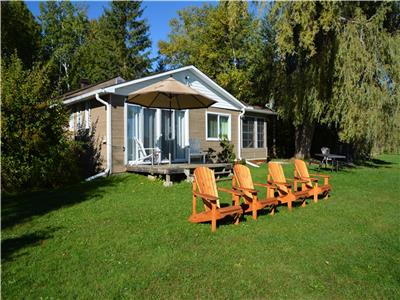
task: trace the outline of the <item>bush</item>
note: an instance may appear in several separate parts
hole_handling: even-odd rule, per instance
[[[221,152],[218,153],[218,161],[221,162],[228,162],[233,163],[235,160],[236,156],[234,152],[234,146],[228,139],[224,137],[220,142],[220,145],[222,149]]]
[[[1,172],[2,178],[2,190],[10,192],[21,191],[42,188],[52,188],[81,179],[80,170],[76,158],[83,149],[67,135],[66,130],[68,119],[67,111],[60,101],[48,100],[53,97],[53,88],[49,81],[46,67],[36,66],[31,70],[24,70],[21,60],[14,55],[7,66],[2,60],[2,72],[1,76],[2,84],[1,138],[2,154],[1,158],[2,166]]]

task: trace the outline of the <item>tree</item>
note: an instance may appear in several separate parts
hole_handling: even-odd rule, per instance
[[[3,1],[1,3],[1,50],[3,59],[8,59],[16,52],[18,56],[23,62],[26,67],[31,67],[33,62],[37,57],[38,52],[40,45],[40,27],[24,2],[20,1],[7,2]]]
[[[89,25],[86,12],[86,8],[78,5],[75,5],[68,1],[54,2],[49,1],[45,3],[40,3],[40,14],[39,18],[43,36],[41,55],[43,61],[49,61],[52,72],[51,77],[58,87],[59,93],[65,92],[77,87],[78,83],[75,75],[83,66],[74,63],[78,60],[77,55],[78,51],[85,41]]]
[[[400,144],[400,31],[399,21],[396,27],[386,21],[391,19],[392,14],[399,16],[400,11],[398,3],[370,3],[354,7],[344,7],[340,19],[342,23],[338,41],[339,45],[335,60],[335,76],[332,89],[332,102],[329,108],[324,121],[334,123],[339,130],[339,137],[343,141],[352,143],[356,148],[358,156],[368,156],[372,151],[378,153],[386,150],[393,151],[398,151]]]
[[[87,41],[81,50],[82,54],[81,65],[85,66],[87,78],[94,82],[107,79],[111,77],[121,76],[125,79],[133,79],[142,76],[148,72],[151,66],[151,62],[148,49],[152,46],[149,37],[149,28],[145,20],[140,19],[143,13],[141,6],[141,2],[125,2],[113,1],[111,5],[110,9],[106,10],[99,20],[91,22],[90,30]]]
[[[168,64],[176,67],[191,64],[195,65],[238,98],[244,100],[251,98],[250,84],[247,74],[249,50],[254,34],[255,20],[249,12],[248,4],[244,2],[220,2],[217,6],[207,5],[200,7],[191,7],[178,12],[178,18],[170,21],[171,32],[168,37],[168,41],[159,41],[160,53],[166,57]]]
[[[394,4],[388,3],[302,2],[281,2],[275,4],[270,15],[275,33],[275,39],[280,67],[278,86],[281,92],[275,94],[281,116],[291,120],[295,127],[296,156],[303,157],[309,155],[315,124],[320,123],[336,126],[340,131],[340,140],[358,144],[372,144],[378,141],[385,143],[393,139],[393,130],[397,127],[399,106],[398,81],[398,48],[395,43],[398,39],[398,29],[389,33],[385,28],[385,23]],[[396,22],[387,22],[393,26]]]
[[[24,70],[22,61],[13,54],[9,63],[2,62],[1,83],[2,104],[1,117],[1,141],[2,151],[1,160],[2,190],[9,191],[18,191],[36,188],[52,188],[79,179],[79,168],[76,161],[78,148],[67,136],[65,132],[68,120],[67,109],[60,103],[51,99],[53,95],[53,87],[48,77],[48,67],[35,65],[32,70]]]

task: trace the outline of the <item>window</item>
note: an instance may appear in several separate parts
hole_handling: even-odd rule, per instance
[[[214,140],[216,141],[225,137],[226,138],[230,140],[231,136],[230,115],[226,114],[211,113],[207,113],[206,116],[207,119],[206,124],[207,125],[206,132],[206,136],[207,140]]]
[[[265,120],[260,118],[258,118],[257,121],[257,148],[263,148],[265,147],[264,142],[264,134]]]
[[[90,104],[88,100],[85,104],[85,127],[86,129],[90,129],[90,122],[91,124],[90,115]]]
[[[247,117],[243,119],[243,133],[242,131],[243,139],[243,148],[253,148],[254,146],[254,119],[252,118]]]
[[[78,107],[77,116],[77,128],[78,130],[82,128],[82,114],[79,108]]]
[[[220,138],[224,138],[229,139],[229,117],[227,116],[221,116],[220,114],[219,119],[219,136]]]
[[[75,113],[73,111],[70,113],[69,122],[69,129],[70,131],[74,131],[75,119]]]
[[[265,133],[266,123],[264,118],[245,117],[242,121],[242,144],[243,148],[266,148],[265,141]]]

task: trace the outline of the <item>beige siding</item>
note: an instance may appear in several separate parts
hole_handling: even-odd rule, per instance
[[[200,141],[201,148],[204,152],[211,148],[218,152],[221,151],[221,148],[218,141],[208,141],[206,137],[206,111],[226,114],[230,114],[231,118],[231,141],[234,145],[234,151],[237,156],[238,144],[238,115],[241,113],[238,111],[229,110],[225,109],[209,108],[207,109],[197,109],[189,111],[189,137],[197,139]]]
[[[126,172],[126,167],[124,163],[124,96],[113,95],[111,96],[112,112],[112,165],[113,163],[112,169],[112,173]]]
[[[106,158],[107,153],[106,146],[106,107],[93,99],[89,101],[89,109],[90,115],[89,119],[90,123],[90,132],[94,134],[94,146],[100,154],[100,160],[102,168],[105,169],[106,167]],[[85,117],[86,102],[82,102],[69,106],[70,110],[74,113],[74,132],[76,133],[78,129],[77,125],[78,121],[77,113],[80,112],[82,122],[85,122],[86,118]]]
[[[107,135],[106,128],[107,128],[106,123],[106,117],[107,113],[106,111],[106,107],[97,101],[93,99],[94,100],[90,100],[90,108],[91,106],[90,113],[91,127],[92,133],[94,130],[94,140],[98,150],[100,153],[100,157],[103,169],[107,168],[106,167],[107,161],[107,152],[106,139]]]

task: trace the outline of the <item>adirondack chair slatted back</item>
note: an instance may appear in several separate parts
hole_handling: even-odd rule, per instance
[[[138,145],[139,157],[143,157],[147,156],[147,154],[144,148],[144,145],[143,144],[139,139],[135,138],[135,141],[137,144]]]
[[[248,167],[240,164],[236,164],[234,167],[234,179],[236,180],[236,184],[240,187],[252,189],[254,189],[254,186],[250,170]],[[243,192],[246,197],[252,198],[252,194],[249,191],[245,191]]]
[[[213,196],[218,197],[218,193],[215,179],[214,172],[210,169],[206,167],[199,167],[195,169],[194,174],[194,178],[199,192],[203,194],[207,194]],[[211,206],[208,201],[207,201],[203,199],[203,202],[206,210],[210,210]],[[218,199],[217,203],[217,207],[220,208],[220,204]]]
[[[190,138],[189,141],[189,145],[191,153],[196,153],[196,154],[201,152],[200,145],[200,140],[198,139]]]
[[[286,178],[284,174],[283,168],[282,168],[281,164],[274,162],[269,162],[268,165],[268,170],[269,174],[272,178],[273,181],[277,182],[286,183]],[[285,192],[283,193],[288,193],[288,188],[283,184],[275,184],[278,186],[279,190]]]
[[[305,162],[304,161],[299,159],[295,159],[295,171],[298,173],[296,174],[300,177],[307,178],[311,177],[309,175],[308,169]],[[310,179],[304,179],[307,180],[306,186],[310,188],[314,187],[313,186],[312,183]]]

